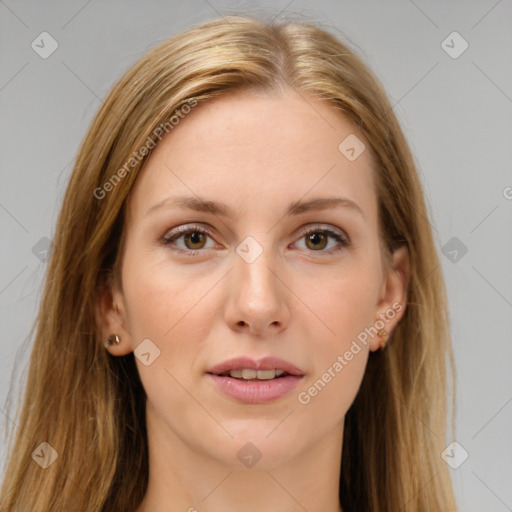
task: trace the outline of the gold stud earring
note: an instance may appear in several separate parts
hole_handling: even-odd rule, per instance
[[[388,336],[389,336],[386,330],[382,329],[381,328],[378,332],[378,335],[382,338],[382,342],[380,348],[382,350],[384,350],[386,347],[388,340]]]
[[[106,346],[111,346],[115,344],[119,344],[121,341],[120,337],[116,334],[111,334],[107,339],[105,343]]]

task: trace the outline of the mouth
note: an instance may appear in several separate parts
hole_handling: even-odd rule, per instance
[[[206,373],[216,384],[218,389],[236,401],[248,404],[260,404],[275,401],[291,392],[305,376],[304,372],[292,364],[277,358],[269,357],[256,361],[246,357],[239,357],[225,362],[211,368]]]
[[[286,377],[290,375],[290,374],[280,369],[261,370],[245,369],[234,369],[218,374],[212,374],[224,377],[230,377],[238,380],[247,381],[256,380],[265,381],[277,379]]]

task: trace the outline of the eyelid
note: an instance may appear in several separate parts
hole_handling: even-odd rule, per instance
[[[321,231],[326,232],[331,236],[338,236],[343,239],[344,243],[351,244],[350,238],[349,237],[344,230],[339,229],[341,228],[331,227],[330,225],[326,225],[318,223],[313,224],[309,224],[299,229],[300,237],[311,232]]]
[[[194,232],[199,232],[213,239],[212,234],[213,228],[210,226],[207,228],[195,223],[187,224],[181,225],[166,232],[163,237],[159,239],[159,243],[163,245],[169,245],[179,239],[183,236],[189,233]],[[177,251],[187,252],[188,251],[193,252],[204,251],[204,249],[193,250],[191,249],[184,249],[176,248]]]

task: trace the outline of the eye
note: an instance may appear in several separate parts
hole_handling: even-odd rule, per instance
[[[307,229],[306,231],[302,233],[300,240],[305,240],[305,248],[313,252],[328,253],[336,252],[351,245],[349,239],[341,233],[328,228],[318,226],[316,227]],[[334,243],[334,248],[331,246],[328,250],[324,250],[329,244],[329,239],[338,243],[336,248],[336,243]]]
[[[213,248],[215,245],[209,247],[206,245],[209,238],[213,241],[209,232],[200,226],[194,225],[185,225],[177,228],[163,237],[160,241],[161,245],[170,246],[190,256],[198,256],[203,249]],[[335,231],[329,228],[318,226],[304,230],[301,235],[300,240],[305,240],[305,248],[311,252],[325,253],[331,254],[351,245],[350,240],[340,232]],[[325,250],[329,245],[329,240],[336,242],[327,250]],[[183,245],[178,244],[181,241]]]
[[[160,242],[164,245],[171,245],[175,246],[177,250],[183,251],[193,256],[198,255],[200,250],[210,248],[212,247],[206,247],[207,238],[211,238],[208,231],[199,226],[180,226],[170,233],[165,235]],[[175,243],[181,240],[185,246]]]

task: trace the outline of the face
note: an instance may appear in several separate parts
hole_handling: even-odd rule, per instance
[[[288,90],[283,93],[248,92],[232,94],[197,107],[157,145],[136,183],[128,203],[121,271],[121,284],[111,291],[118,308],[103,312],[105,334],[120,333],[122,344],[108,349],[116,356],[135,350],[138,370],[147,395],[147,417],[173,443],[229,466],[241,466],[236,453],[249,441],[264,455],[258,466],[271,468],[300,455],[328,436],[341,436],[344,416],[358,392],[370,351],[378,349],[382,339],[368,331],[385,314],[385,329],[390,333],[404,312],[405,282],[402,273],[383,270],[378,234],[377,198],[373,178],[373,166],[368,143],[339,112],[311,97]],[[221,363],[242,356],[256,362],[272,356],[294,366],[301,376],[282,376],[271,380],[241,381],[234,377],[214,377],[208,372]],[[355,160],[347,158],[338,147],[352,133],[367,147]],[[404,253],[395,253],[395,268],[402,269]],[[175,197],[194,199],[176,204]],[[277,369],[285,363],[273,362]]]

